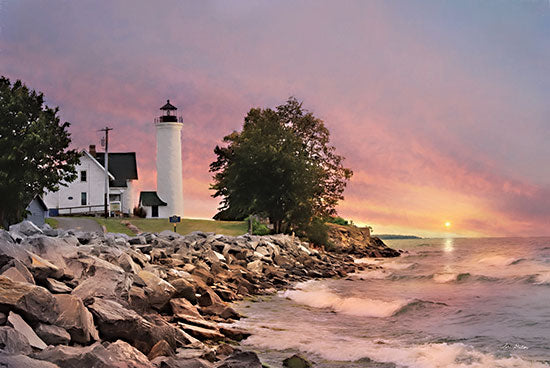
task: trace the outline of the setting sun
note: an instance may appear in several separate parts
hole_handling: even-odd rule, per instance
[[[444,225],[447,229],[448,228],[451,226],[451,222],[447,221],[447,223],[446,221]]]

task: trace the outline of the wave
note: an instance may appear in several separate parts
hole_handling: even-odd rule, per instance
[[[406,301],[385,301],[367,298],[349,297],[341,297],[323,287],[319,287],[312,290],[290,290],[283,292],[282,296],[290,299],[299,304],[317,308],[329,309],[335,312],[353,316],[381,318],[391,316],[406,304]]]
[[[470,276],[470,273],[437,273],[432,275],[433,280],[437,283],[446,283],[463,281],[464,280]]]
[[[539,285],[550,285],[550,272],[545,272],[537,274],[533,275],[528,276],[528,282],[533,283]]]
[[[382,269],[377,269],[373,270],[363,271],[348,275],[354,279],[364,280],[373,279],[378,280],[385,279],[391,276],[392,274]]]
[[[308,284],[305,289],[297,290],[287,290],[280,296],[290,299],[299,304],[311,307],[331,310],[337,313],[353,316],[380,318],[388,317],[419,309],[427,306],[446,305],[443,303],[434,302],[415,299],[416,300],[399,300],[387,301],[375,299],[359,297],[341,297],[331,291],[327,287],[320,285],[314,285]]]
[[[520,258],[508,257],[500,255],[497,255],[493,256],[485,257],[479,260],[478,263],[481,263],[485,265],[492,266],[507,266],[516,264],[524,260],[524,259]]]
[[[408,345],[397,341],[379,340],[375,341],[332,335],[327,330],[321,339],[305,335],[303,330],[287,331],[258,331],[242,343],[261,348],[283,351],[289,349],[296,349],[306,353],[312,354],[328,361],[339,362],[347,361],[351,362],[366,361],[378,363],[394,364],[401,367],[440,368],[487,368],[549,368],[547,364],[541,362],[524,360],[518,357],[498,357],[489,353],[484,353],[462,343],[431,343],[415,345]]]

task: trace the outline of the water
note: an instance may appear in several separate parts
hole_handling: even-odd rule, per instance
[[[280,367],[283,359],[299,351],[320,367],[550,367],[550,238],[487,238],[483,239],[422,239],[385,241],[392,247],[407,250],[408,254],[396,259],[364,259],[356,261],[371,264],[378,269],[358,273],[346,279],[310,281],[258,303],[245,302],[238,305],[239,311],[248,317],[237,323],[254,334],[242,343],[259,353],[262,360],[273,367]]]

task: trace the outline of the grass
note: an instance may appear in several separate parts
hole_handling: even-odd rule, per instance
[[[177,233],[184,235],[194,231],[212,232],[232,236],[241,235],[247,232],[247,224],[243,221],[219,221],[191,219],[182,219],[183,221],[177,224]],[[92,217],[100,224],[106,227],[108,232],[123,233],[133,236],[133,233],[124,225],[120,222],[125,220],[130,222],[144,232],[160,232],[164,230],[169,230],[173,231],[173,224],[169,223],[168,219],[152,219],[130,218],[118,219],[120,218],[111,218],[107,219],[99,217]]]
[[[54,229],[58,227],[58,220],[54,218],[46,218],[45,221],[45,223],[52,227]]]

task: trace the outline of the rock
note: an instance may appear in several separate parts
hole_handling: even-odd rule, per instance
[[[8,317],[8,322],[13,328],[24,336],[32,347],[43,350],[47,345],[40,339],[29,325],[24,321],[22,317],[17,314],[10,311]]]
[[[256,353],[252,352],[242,352],[238,351],[240,352],[236,352],[227,358],[217,365],[216,364],[216,368],[262,368],[262,365]]]
[[[146,295],[148,295],[149,301],[152,307],[158,310],[162,309],[165,306],[177,290],[169,283],[150,272],[146,271],[141,271],[138,275],[145,283],[147,288],[146,291]]]
[[[17,224],[9,226],[9,231],[11,232],[15,232],[26,236],[30,236],[39,234],[43,234],[43,231],[37,226],[32,222],[27,220],[25,220]]]
[[[52,277],[57,279],[64,275],[64,271],[52,263],[45,259],[31,252],[28,252],[30,259],[30,263],[28,267],[30,271],[33,275],[35,279],[41,280],[45,280],[47,278]]]
[[[166,340],[172,348],[175,348],[178,340],[185,337],[178,334],[177,330],[173,327],[159,319],[157,319],[152,322],[147,320],[139,315],[134,311],[125,308],[116,302],[111,300],[105,300],[96,298],[89,306],[97,321],[98,328],[102,338],[113,341],[119,339],[126,341],[146,354],[150,352],[151,348],[160,340]]]
[[[134,367],[130,361],[118,359],[115,355],[98,342],[92,345],[84,347],[72,346],[49,346],[40,353],[34,354],[34,358],[51,362],[58,365],[63,368],[81,368],[85,367],[102,368],[112,368],[110,367],[125,368]]]
[[[116,361],[126,362],[128,368],[152,368],[153,366],[145,355],[135,348],[129,344],[121,340],[117,340],[116,342],[112,343],[107,347],[107,351],[112,354]]]
[[[292,368],[310,368],[313,366],[311,362],[300,356],[296,354],[292,356],[283,360],[283,367]]]
[[[240,319],[240,314],[236,312],[233,308],[223,304],[215,304],[205,307],[201,307],[201,313],[208,315],[215,315],[220,317],[224,319]]]
[[[19,353],[27,355],[31,353],[33,350],[26,337],[21,333],[17,331],[13,328],[8,326],[2,326],[0,329],[0,347],[3,352],[10,354],[17,354]]]
[[[178,359],[171,357],[156,357],[152,362],[155,366],[161,368],[213,368],[213,365],[209,362],[205,360],[197,358],[185,359]]]
[[[161,340],[155,344],[151,349],[148,355],[147,354],[147,358],[151,361],[157,357],[162,356],[170,356],[174,355],[174,353],[170,345],[164,340]]]
[[[198,304],[202,307],[207,307],[209,306],[218,304],[225,305],[221,299],[211,288],[202,286],[204,287],[199,288],[198,292],[200,293],[200,297],[198,299]]]
[[[137,274],[141,271],[141,267],[133,261],[132,257],[128,254],[127,253],[123,253],[118,257],[117,261],[120,266],[124,271],[132,273]]]
[[[172,309],[172,312],[176,317],[184,319],[189,316],[202,319],[202,317],[199,313],[196,307],[190,303],[187,299],[183,298],[175,298],[170,300],[170,304]]]
[[[225,357],[229,356],[234,353],[235,350],[231,345],[223,343],[216,348],[216,356],[220,357],[221,356]]]
[[[137,236],[133,237],[132,236],[129,240],[128,238],[128,243],[132,245],[143,245],[147,244],[146,238],[143,236]]]
[[[178,321],[178,325],[185,331],[195,338],[202,341],[206,340],[210,340],[214,341],[223,339],[225,337],[217,329],[213,329],[187,324]]]
[[[53,295],[44,288],[26,283],[15,282],[4,276],[0,276],[0,310],[13,310],[22,314],[25,319],[32,323],[39,321],[48,323],[52,323],[58,318],[58,309],[56,300]]]
[[[5,313],[0,312],[0,325],[4,325],[7,321],[7,317]]]
[[[235,328],[231,328],[222,326],[221,328],[220,326],[220,332],[227,337],[231,339],[236,341],[240,341],[245,339],[251,335],[252,334],[247,331],[242,329]]]
[[[182,278],[176,279],[171,281],[172,286],[174,287],[176,291],[173,296],[173,298],[184,298],[191,302],[191,303],[196,304],[197,300],[195,286],[191,282],[186,279]]]
[[[66,330],[60,327],[54,325],[50,325],[39,323],[35,330],[36,334],[48,345],[66,345],[70,343],[71,336]]]
[[[72,292],[72,288],[71,288],[64,283],[60,281],[58,281],[52,278],[47,278],[45,281],[45,285],[49,291],[50,290],[53,293],[68,293]]]
[[[5,230],[0,230],[0,268],[3,267],[10,262],[15,259],[20,261],[25,262],[28,258],[27,252],[19,245],[15,243],[9,234]]]
[[[260,260],[256,260],[247,264],[247,269],[252,272],[254,272],[258,274],[261,274],[263,270],[263,262]]]
[[[84,305],[80,298],[76,296],[67,294],[55,294],[60,313],[54,324],[65,329],[70,335],[72,341],[77,343],[86,344],[92,341],[98,341],[99,339],[98,332],[94,324],[93,317],[92,315]]]
[[[55,364],[48,362],[34,359],[24,355],[6,355],[0,352],[0,367],[13,368],[59,368],[59,366]]]
[[[15,266],[15,265],[8,268],[2,273],[2,275],[8,277],[13,281],[26,283],[35,284],[35,281],[32,275],[24,265],[20,262],[16,260],[12,261],[18,263],[19,267]]]
[[[397,251],[388,247],[378,238],[370,236],[370,231],[365,228],[359,228],[355,226],[345,226],[329,223],[327,226],[329,240],[335,247],[334,251],[364,256],[378,255],[386,257],[395,257],[401,254]]]
[[[72,292],[72,294],[78,296],[83,300],[93,297],[100,297],[127,302],[129,296],[128,294],[133,282],[133,276],[127,273],[120,267],[110,263],[95,256],[81,255],[76,258],[72,258],[67,261],[68,266],[69,266],[77,279],[85,279]]]

